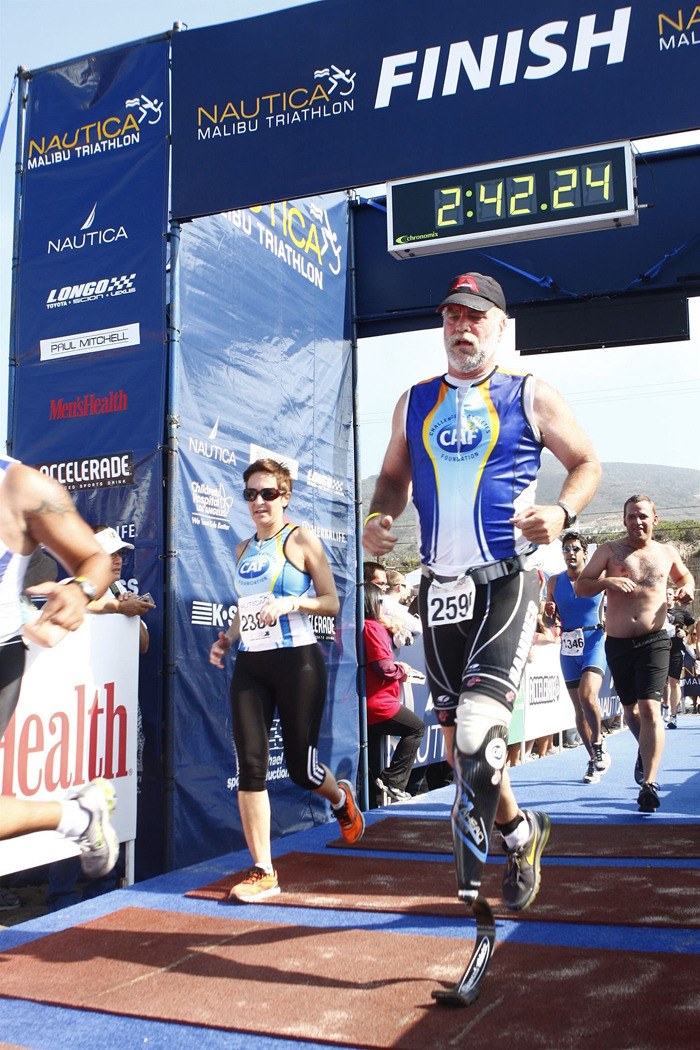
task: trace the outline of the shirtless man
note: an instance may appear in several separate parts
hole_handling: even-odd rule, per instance
[[[664,726],[660,709],[669,668],[670,640],[666,631],[667,604],[666,591],[669,577],[678,588],[675,599],[682,604],[689,604],[694,598],[694,579],[674,546],[653,540],[653,529],[658,520],[654,503],[647,495],[635,494],[625,501],[623,517],[627,538],[601,544],[582,571],[575,585],[576,595],[590,597],[605,591],[607,596],[606,628],[606,655],[617,692],[624,708],[626,721],[638,742],[643,772],[638,800],[639,811],[652,812],[659,807],[657,776],[664,744]]]

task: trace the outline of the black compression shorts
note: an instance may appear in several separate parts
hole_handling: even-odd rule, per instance
[[[426,671],[434,706],[441,725],[454,725],[460,698],[476,693],[495,698],[511,710],[513,706],[535,633],[540,585],[537,569],[533,569],[475,587],[473,614],[469,620],[430,626],[429,617],[429,578],[422,576],[419,594],[419,609],[423,626],[423,639]]]

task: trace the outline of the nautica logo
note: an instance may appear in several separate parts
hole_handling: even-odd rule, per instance
[[[100,245],[108,245],[122,239],[128,239],[125,227],[121,225],[117,227],[111,226],[100,229],[92,230],[96,215],[97,203],[95,203],[87,217],[80,227],[80,232],[71,236],[62,237],[48,241],[47,254],[79,250]]]

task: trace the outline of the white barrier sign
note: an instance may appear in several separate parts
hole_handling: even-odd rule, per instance
[[[136,748],[139,618],[111,615],[89,616],[79,630],[69,635],[53,649],[43,649],[30,644],[18,706],[0,744],[0,795],[32,800],[61,800],[97,777],[105,777],[115,785],[118,804],[112,821],[121,842],[133,840],[136,833],[137,759]],[[38,832],[0,841],[0,874],[22,870],[77,854],[77,847],[54,832]]]
[[[575,712],[561,670],[558,645],[554,644],[535,645],[532,662],[527,663],[521,686],[524,693],[525,705],[524,713],[525,723],[524,740],[531,740],[557,733],[575,726]]]

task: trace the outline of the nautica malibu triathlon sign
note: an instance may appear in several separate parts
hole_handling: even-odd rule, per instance
[[[268,15],[173,35],[173,207],[176,217],[183,218],[463,166],[561,149],[694,128],[700,123],[700,102],[687,85],[697,83],[700,55],[700,13],[695,5],[666,4],[664,0],[593,0],[584,7],[554,0],[525,5],[506,0],[487,5],[459,0],[325,0]],[[642,101],[635,85],[654,84]]]

